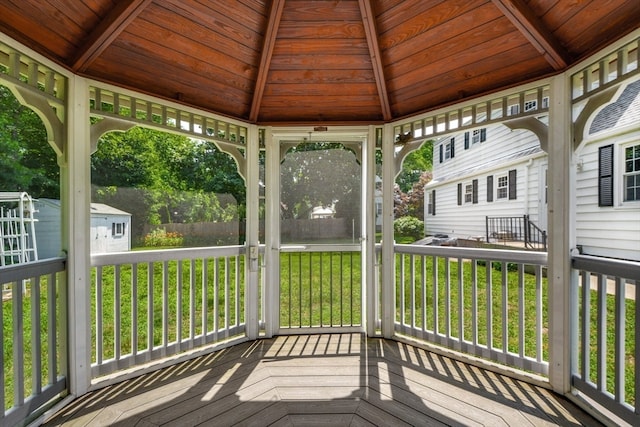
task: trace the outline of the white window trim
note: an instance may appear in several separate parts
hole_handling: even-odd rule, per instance
[[[499,201],[509,201],[509,173],[503,173],[494,175],[495,196],[494,201],[498,202]],[[500,187],[500,179],[505,177],[506,181],[506,185]],[[504,189],[505,193],[504,197],[499,197],[500,189]]]
[[[124,236],[125,232],[125,228],[126,226],[124,222],[114,222],[112,226],[112,236],[115,237],[120,237]]]
[[[455,142],[454,138],[452,138],[448,140],[450,141],[445,142],[444,145],[444,152],[443,159],[444,161],[449,160],[452,158],[451,154],[453,146],[454,146]]]
[[[482,129],[475,129],[471,131],[471,136],[470,134],[471,140],[471,146],[478,144],[482,142],[481,137],[482,133]]]
[[[463,182],[462,191],[463,189],[463,195],[462,193],[463,201],[463,205],[472,204],[473,204],[473,185],[472,181],[467,181],[469,182]],[[466,200],[468,196],[469,200]],[[466,191],[469,190],[468,192]]]
[[[614,161],[614,189],[617,189],[617,193],[619,196],[618,200],[619,200],[618,206],[631,206],[635,207],[640,205],[640,200],[625,200],[626,196],[626,187],[625,178],[626,174],[625,170],[625,152],[626,148],[638,145],[640,145],[640,140],[634,140],[619,144],[618,155],[618,161]],[[614,199],[614,201],[614,207],[616,204]]]

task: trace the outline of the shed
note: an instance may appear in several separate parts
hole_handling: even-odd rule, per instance
[[[98,253],[127,251],[131,249],[131,235],[130,231],[131,221],[131,214],[105,204],[91,203],[90,233],[91,237],[91,253]],[[34,201],[38,215],[38,221],[36,225],[36,233],[39,238],[38,243],[38,255],[40,259],[55,257],[60,255],[61,247],[61,236],[60,227],[61,221],[60,200],[42,198]]]

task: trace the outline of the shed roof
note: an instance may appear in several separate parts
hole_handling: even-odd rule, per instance
[[[127,216],[131,216],[131,214],[108,205],[100,203],[93,203],[93,201],[90,205],[90,213],[97,215],[112,215]],[[38,202],[45,203],[57,208],[61,208],[61,201],[57,199],[40,198],[35,201]]]

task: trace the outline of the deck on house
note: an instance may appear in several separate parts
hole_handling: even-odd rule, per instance
[[[243,343],[92,392],[76,400],[54,415],[45,425],[86,426],[106,425],[137,426],[250,425],[261,426],[330,425],[335,426],[394,425],[518,425],[598,425],[597,422],[564,398],[544,389],[500,375],[400,342],[356,334],[324,334],[316,335],[282,336]]]

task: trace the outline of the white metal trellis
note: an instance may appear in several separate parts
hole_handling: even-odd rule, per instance
[[[38,260],[35,231],[35,210],[32,198],[26,192],[0,192],[0,266],[19,264],[32,261]]]

